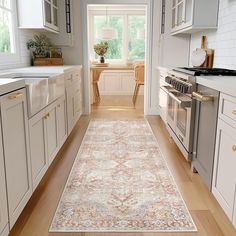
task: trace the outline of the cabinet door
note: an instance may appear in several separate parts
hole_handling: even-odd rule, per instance
[[[74,125],[76,124],[80,117],[82,112],[82,105],[81,98],[82,100],[81,87],[80,82],[76,82],[74,85]]]
[[[66,103],[65,96],[64,96],[59,99],[58,98],[57,105],[57,109],[56,107],[57,115],[56,113],[57,119],[57,136],[59,147],[60,148],[64,143],[67,137],[67,127],[66,110]]]
[[[232,127],[223,121],[219,119],[218,126],[215,155],[214,164],[213,186],[212,191],[214,195],[230,219],[232,220],[233,214],[233,210],[235,198],[236,180],[236,174],[235,170],[236,162],[236,130]]]
[[[26,100],[25,89],[23,89],[6,95],[1,98],[2,127],[3,135],[3,142],[5,162],[6,172],[7,187],[8,199],[8,204],[10,224],[11,229],[19,216],[29,199],[32,193],[31,174],[30,172],[29,145],[28,133]]]
[[[71,87],[67,87],[66,92],[66,98],[67,114],[67,123],[68,135],[69,135],[73,128],[74,124],[74,90],[73,86],[69,86]]]
[[[59,31],[58,24],[58,9],[57,0],[44,0],[44,25],[49,28],[56,31]]]
[[[0,194],[1,192],[0,197],[0,236],[3,231],[7,230],[7,233],[9,233],[8,224],[8,215],[7,202],[6,187],[5,170],[4,166],[5,166],[3,154],[2,140],[2,136],[0,132]],[[1,122],[0,125],[0,130],[2,130],[1,127]]]
[[[45,126],[45,111],[42,111],[29,120],[29,127],[30,147],[31,165],[32,171],[32,175],[33,189],[35,189],[41,180],[47,170],[48,167],[48,163],[46,153],[46,144],[45,135],[46,131]]]
[[[177,22],[177,26],[179,26],[185,23],[185,0],[177,0],[177,17],[176,15]]]
[[[58,148],[57,132],[56,107],[57,106],[56,101],[46,108],[46,130],[47,154],[49,165],[51,164],[55,157],[59,149]]]

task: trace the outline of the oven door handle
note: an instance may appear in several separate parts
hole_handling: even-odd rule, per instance
[[[212,95],[204,95],[200,93],[197,92],[193,92],[192,94],[193,98],[201,102],[207,102],[214,101],[214,96]]]
[[[167,94],[173,99],[180,105],[183,107],[191,107],[191,103],[192,101],[191,100],[187,101],[186,100],[184,101],[180,99],[170,92]]]

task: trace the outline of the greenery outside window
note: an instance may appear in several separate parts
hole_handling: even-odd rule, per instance
[[[11,0],[0,0],[0,53],[4,53],[8,54],[16,52],[15,51],[14,47],[13,25],[13,1]]]
[[[106,20],[106,16],[104,11],[100,11],[90,12],[90,42],[91,60],[97,60],[98,56],[94,52],[93,45],[102,41],[96,37],[96,32],[100,29],[107,26],[111,27],[117,30],[119,36],[115,39],[108,41],[109,47],[108,51],[105,57],[106,61],[117,62],[124,62],[136,60],[145,60],[145,38],[139,38],[138,34],[139,30],[144,30],[146,25],[146,19],[145,12],[141,13],[137,13],[129,11],[114,11],[108,15],[108,20]]]

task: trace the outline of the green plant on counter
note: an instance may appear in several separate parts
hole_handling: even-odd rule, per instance
[[[30,49],[34,57],[40,57],[45,58],[50,56],[50,50],[53,46],[53,45],[50,40],[46,35],[42,34],[38,35],[35,35],[33,39],[30,39],[27,43],[27,47],[29,51]]]

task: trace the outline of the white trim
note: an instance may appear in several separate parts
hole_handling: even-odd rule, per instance
[[[85,111],[84,109],[85,114],[91,114],[91,105],[90,101],[91,97],[91,87],[90,76],[89,63],[89,59],[88,30],[88,5],[106,4],[117,5],[117,3],[120,5],[141,5],[147,6],[147,14],[148,18],[147,23],[147,38],[146,49],[146,67],[145,78],[150,78],[145,81],[144,107],[144,114],[146,115],[150,114],[151,110],[153,109],[151,105],[151,101],[152,75],[152,68],[154,68],[152,61],[152,52],[153,42],[152,38],[153,38],[152,32],[153,26],[153,10],[154,0],[82,0],[81,4],[83,32],[83,40],[84,44],[83,49],[83,64],[85,81],[84,86],[85,95],[84,99],[85,103]],[[158,110],[156,110],[156,114],[158,114]]]

